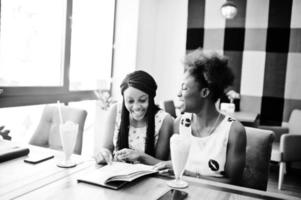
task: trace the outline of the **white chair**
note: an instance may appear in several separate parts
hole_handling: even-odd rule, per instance
[[[59,122],[60,124],[58,109],[56,106],[50,106],[48,105],[44,108],[41,119],[38,126],[29,143],[33,145],[52,148],[53,149],[62,150],[62,145],[60,136],[59,131]],[[63,121],[69,120],[79,125],[77,139],[74,150],[74,153],[81,154],[82,148],[83,134],[84,126],[87,115],[87,111],[80,109],[70,107],[66,106],[61,106]]]
[[[262,128],[272,130],[275,132],[275,140],[273,144],[272,154],[271,161],[279,162],[279,170],[278,185],[278,189],[281,190],[285,172],[286,174],[286,163],[289,162],[301,161],[301,109],[294,109],[291,114],[288,123],[288,127],[260,126]]]
[[[177,117],[176,112],[176,108],[173,100],[167,100],[163,102],[163,109],[173,117],[175,118]]]

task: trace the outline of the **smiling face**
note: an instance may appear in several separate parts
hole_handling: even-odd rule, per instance
[[[129,112],[130,113],[130,117],[137,121],[139,121],[143,120],[146,114],[149,104],[149,95],[146,93],[138,89],[132,87],[128,87],[124,92],[124,96],[125,106]]]
[[[178,93],[179,100],[180,100],[182,104],[181,108],[181,112],[185,112],[198,113],[201,108],[203,103],[203,99],[201,96],[200,84],[197,82],[196,82],[194,77],[192,76],[187,72],[184,75],[183,80],[181,86],[181,88]]]

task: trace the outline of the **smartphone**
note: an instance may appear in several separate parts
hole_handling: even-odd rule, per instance
[[[179,190],[173,189],[170,190],[158,198],[158,200],[185,200],[183,199],[187,198],[188,194],[187,192]]]
[[[29,154],[29,156],[23,161],[27,163],[35,164],[48,160],[54,158],[54,155],[50,154]]]

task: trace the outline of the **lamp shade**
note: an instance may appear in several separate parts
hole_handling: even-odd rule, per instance
[[[221,12],[222,16],[223,16],[227,19],[231,19],[235,17],[237,13],[237,7],[234,3],[230,2],[229,3],[228,1],[224,3],[221,8]]]

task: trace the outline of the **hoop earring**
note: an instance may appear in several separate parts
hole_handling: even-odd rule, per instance
[[[201,92],[201,96],[204,98],[206,98],[210,93],[210,92],[209,88],[202,88]]]

